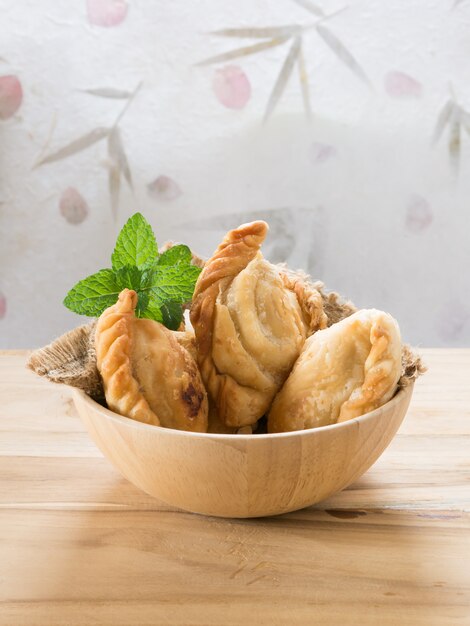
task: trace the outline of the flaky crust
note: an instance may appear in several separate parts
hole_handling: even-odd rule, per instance
[[[110,409],[120,414],[144,423],[160,425],[160,421],[156,414],[152,411],[140,391],[139,384],[133,375],[131,361],[131,344],[132,328],[134,320],[134,311],[137,304],[137,293],[125,289],[120,295],[117,303],[105,310],[98,320],[95,336],[95,345],[98,369],[102,377],[107,403]]]
[[[295,289],[302,307],[308,307],[311,300],[315,303],[317,298],[317,293],[321,297],[323,313],[325,315],[326,325],[330,326],[358,311],[353,303],[345,299],[336,292],[326,291],[324,283],[317,280],[313,281],[308,274],[301,270],[292,270],[287,267],[285,263],[280,263],[278,266],[285,282],[287,287]]]
[[[371,411],[381,406],[390,400],[395,393],[402,369],[402,346],[398,324],[391,315],[378,311],[370,315],[370,351],[364,365],[364,379],[361,386],[354,389],[349,399],[342,405],[337,422],[343,422]]]
[[[327,328],[328,318],[324,310],[322,295],[307,279],[299,273],[281,271],[280,274],[285,286],[295,294],[302,311],[307,330],[307,335],[309,336],[319,329]]]
[[[318,332],[308,339],[289,377],[275,399],[268,415],[268,432],[281,432],[315,427],[348,420],[368,412],[386,403],[395,393],[402,368],[401,359],[402,349],[400,335],[397,323],[389,314],[375,310],[361,310],[326,329]]]
[[[240,402],[240,408],[246,407],[250,415],[259,412],[260,408],[259,394],[249,386],[239,385],[237,381],[229,375],[219,372],[214,363],[212,354],[215,326],[216,302],[219,294],[225,292],[233,280],[256,256],[269,228],[263,220],[242,225],[238,228],[228,232],[212,257],[206,263],[196,283],[190,314],[190,320],[195,332],[199,366],[203,380],[220,419],[225,425],[234,427],[244,425],[243,419],[233,419],[231,408],[234,402]]]
[[[212,257],[205,264],[196,284],[190,314],[191,323],[196,332],[196,341],[201,360],[205,359],[210,355],[215,301],[220,291],[227,287],[236,275],[247,266],[250,261],[256,257],[269,228],[263,220],[242,225],[238,228],[228,232]]]
[[[321,309],[321,297],[298,284],[286,286],[278,268],[264,260],[259,250],[267,232],[267,223],[259,221],[243,225],[227,234],[212,258],[207,261],[196,285],[191,312],[191,322],[195,331],[199,365],[204,382],[218,413],[219,418],[226,426],[241,427],[254,424],[267,411],[274,396],[288,375],[307,336],[325,322]],[[297,297],[302,289],[306,292],[302,306]],[[316,306],[321,311],[313,311]]]
[[[97,366],[102,378],[107,403],[110,408],[120,414],[145,423],[183,430],[206,432],[208,407],[206,393],[195,360],[184,346],[185,342],[191,342],[191,337],[168,330],[163,325],[151,320],[136,318],[134,313],[137,302],[137,293],[126,288],[119,296],[118,302],[104,311],[97,323],[95,338]]]

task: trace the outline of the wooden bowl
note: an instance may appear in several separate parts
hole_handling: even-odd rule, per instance
[[[74,390],[75,405],[91,436],[102,452],[125,477],[145,492],[173,506],[193,512],[222,517],[246,518],[281,514],[314,504],[345,488],[363,474],[379,457],[395,435],[406,413],[413,389],[411,384],[381,408],[355,419],[338,424],[307,430],[267,435],[233,435],[193,433],[148,425],[121,416],[103,407],[78,390]]]

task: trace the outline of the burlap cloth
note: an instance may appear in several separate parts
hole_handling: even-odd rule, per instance
[[[96,364],[96,354],[94,344],[94,335],[96,320],[76,328],[64,334],[48,345],[33,352],[26,365],[38,374],[53,382],[67,384],[83,390],[94,399],[100,402],[104,403],[104,394],[102,382]],[[325,312],[328,318],[328,327],[354,313],[357,309],[353,303],[334,292],[327,292],[323,283],[318,281],[312,282],[309,276],[301,271],[292,272],[284,264],[280,264],[282,270],[310,282],[321,294]],[[404,345],[402,351],[402,374],[398,385],[400,389],[409,385],[426,370],[420,358],[408,345]],[[201,257],[193,253],[191,262],[199,267],[203,267],[205,262]],[[176,243],[168,242],[161,248],[162,252],[172,247]]]

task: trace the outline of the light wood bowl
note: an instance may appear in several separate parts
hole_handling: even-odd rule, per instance
[[[363,474],[379,457],[395,435],[406,413],[413,389],[411,384],[381,408],[353,420],[314,429],[286,433],[259,435],[232,435],[193,433],[148,425],[120,416],[103,407],[78,390],[74,390],[75,405],[91,436],[102,452],[127,479],[147,493],[173,506],[193,512],[223,517],[246,518],[281,514],[314,504],[345,488]]]

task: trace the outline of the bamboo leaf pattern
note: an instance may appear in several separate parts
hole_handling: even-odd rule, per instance
[[[462,141],[462,129],[470,135],[470,114],[456,101],[455,94],[451,86],[451,96],[447,101],[440,111],[438,117],[434,130],[432,143],[434,144],[439,141],[446,129],[448,129],[448,151],[450,166],[457,177],[460,168]]]
[[[270,48],[276,47],[285,43],[290,37],[279,37],[271,40],[255,44],[255,45],[244,47],[233,50],[211,57],[195,65],[199,66],[204,66],[236,59],[257,53]]]
[[[449,152],[450,162],[455,174],[457,175],[459,170],[461,149],[461,130],[460,123],[458,117],[454,117],[454,119],[451,124],[449,138],[449,146],[448,144]]]
[[[294,25],[290,25],[271,27],[257,27],[235,28],[230,28],[212,31],[211,34],[218,36],[233,38],[271,39],[289,37],[300,32],[303,28],[299,25],[292,24]]]
[[[294,0],[294,2],[308,11],[312,14],[318,17],[324,17],[325,15],[324,11],[320,7],[309,0]]]
[[[329,30],[321,24],[317,24],[315,28],[317,32],[323,40],[339,59],[359,78],[368,85],[370,86],[370,82],[364,71],[354,57],[339,39]]]
[[[124,116],[135,98],[141,87],[143,83],[139,82],[134,90],[131,94],[120,113],[115,121],[113,125],[115,127],[119,124],[121,120]]]
[[[53,162],[72,156],[90,147],[103,139],[107,138],[107,144],[109,160],[108,182],[113,218],[117,218],[121,185],[121,176],[125,179],[132,190],[133,186],[132,176],[118,125],[134,100],[142,84],[140,81],[132,93],[125,90],[104,87],[81,90],[85,93],[99,97],[126,100],[120,112],[111,127],[98,127],[68,144],[44,157],[40,156],[38,162],[34,167]],[[46,152],[46,146],[42,152]],[[45,144],[48,145],[49,138]]]
[[[48,163],[58,161],[78,153],[88,148],[108,136],[110,129],[105,127],[99,127],[82,136],[56,151],[46,156],[39,161],[38,166]]]
[[[108,184],[111,202],[111,208],[113,217],[116,221],[118,212],[120,191],[121,183],[120,185],[121,178],[120,169],[115,163],[111,162],[109,169],[108,178]]]
[[[125,90],[121,90],[112,88],[105,88],[87,89],[81,91],[84,93],[95,96],[104,98],[115,99],[127,99],[133,94],[130,92]]]
[[[303,47],[301,42],[299,51],[298,56],[298,66],[300,83],[304,108],[306,114],[309,119],[312,117],[312,111],[311,107],[308,76],[306,68],[305,59],[303,52]]]
[[[470,134],[470,114],[465,111],[462,108],[459,113],[460,113],[460,120],[463,127],[465,131],[469,134]]]
[[[108,137],[108,152],[111,159],[117,166],[120,172],[124,177],[130,188],[133,188],[132,178],[126,154],[122,142],[120,131],[118,127],[114,127]]]
[[[300,36],[296,36],[282,67],[272,91],[267,105],[264,117],[265,122],[273,112],[281,97],[292,73],[293,68],[300,52],[301,42]]]
[[[441,110],[438,117],[434,131],[433,136],[432,143],[434,144],[438,142],[446,126],[447,126],[454,111],[455,106],[453,100],[449,99]]]
[[[258,39],[258,42],[216,55],[199,62],[197,66],[205,66],[217,63],[222,63],[251,55],[291,42],[289,52],[283,63],[268,101],[264,117],[264,122],[268,119],[275,109],[279,100],[282,96],[294,65],[297,65],[298,72],[304,109],[308,118],[312,113],[309,89],[309,81],[305,58],[302,48],[302,39],[307,32],[314,31],[332,51],[341,62],[362,81],[370,87],[370,82],[363,69],[354,56],[332,32],[324,26],[324,22],[343,12],[344,8],[332,13],[326,14],[320,6],[310,0],[293,0],[318,18],[313,23],[301,24],[290,24],[278,26],[225,28],[214,31],[210,34],[225,38]]]

